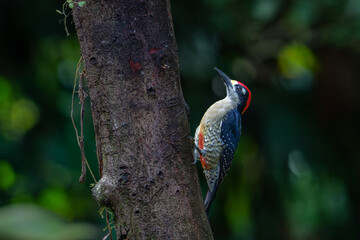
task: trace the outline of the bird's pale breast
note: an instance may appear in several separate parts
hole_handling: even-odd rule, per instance
[[[231,101],[230,102],[226,98],[215,103],[207,110],[202,119],[199,128],[197,139],[199,148],[205,150],[205,156],[201,156],[202,165],[205,170],[213,169],[213,168],[217,167],[220,157],[222,151],[224,147],[224,143],[220,136],[221,136],[221,125],[227,112],[234,107]]]

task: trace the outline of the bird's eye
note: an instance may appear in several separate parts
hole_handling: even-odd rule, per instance
[[[242,92],[245,96],[246,92],[246,89],[244,88],[242,88]]]

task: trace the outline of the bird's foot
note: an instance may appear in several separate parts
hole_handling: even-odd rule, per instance
[[[205,156],[207,151],[203,149],[201,149],[195,144],[194,143],[194,148],[198,151],[201,156]]]

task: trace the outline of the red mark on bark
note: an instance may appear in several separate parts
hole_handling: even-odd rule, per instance
[[[134,73],[135,72],[138,71],[142,69],[142,67],[139,62],[135,62],[130,59],[129,62],[130,67]]]
[[[151,48],[149,52],[150,54],[154,54],[160,52],[161,50],[161,48]]]

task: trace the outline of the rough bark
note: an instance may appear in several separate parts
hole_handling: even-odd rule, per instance
[[[177,51],[170,10],[169,0],[101,0],[87,0],[84,7],[75,7],[73,15],[83,57],[90,98],[100,166],[102,177],[93,189],[93,194],[100,206],[113,210],[117,235],[117,239],[212,239],[211,230],[204,209],[197,173],[194,165],[192,165],[191,143],[188,138],[189,130],[185,104],[182,94],[179,76]]]

